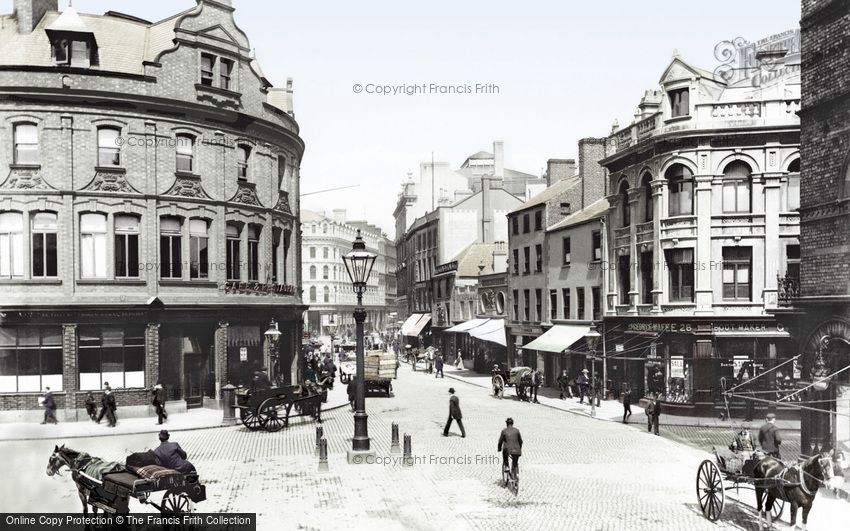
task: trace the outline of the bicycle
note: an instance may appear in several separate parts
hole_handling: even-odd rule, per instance
[[[518,495],[519,481],[518,472],[515,460],[511,460],[512,464],[510,468],[507,466],[503,465],[502,470],[502,474],[503,486],[509,489],[515,496]]]

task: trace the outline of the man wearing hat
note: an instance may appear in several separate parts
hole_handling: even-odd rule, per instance
[[[506,427],[502,431],[499,438],[497,451],[501,451],[503,458],[503,468],[508,469],[508,457],[510,456],[512,470],[518,473],[518,461],[521,455],[523,442],[522,437],[518,429],[513,426],[514,422],[512,418],[506,418]]]
[[[589,394],[589,388],[590,382],[588,376],[589,371],[587,369],[583,369],[576,382],[579,388],[580,398],[580,403],[583,403],[584,396],[587,396],[589,400],[589,403],[591,403],[592,399]]]
[[[779,459],[780,455],[779,448],[782,442],[780,432],[775,424],[776,416],[773,412],[766,415],[766,423],[760,428],[758,437],[760,445],[765,454]]]
[[[105,415],[108,422],[108,427],[115,427],[117,422],[116,412],[117,406],[114,395],[108,382],[104,382],[104,390],[101,399],[101,410],[96,420],[98,425]]]
[[[179,444],[169,441],[170,433],[166,430],[160,430],[159,435],[160,444],[154,451],[160,466],[178,471],[183,474],[193,473],[196,471],[194,466],[188,461],[186,452],[181,448]]]
[[[450,405],[449,416],[442,436],[447,437],[453,419],[456,420],[461,432],[461,436],[465,439],[465,429],[462,422],[462,414],[459,405],[459,400],[455,393],[454,387],[449,389],[450,397]]]

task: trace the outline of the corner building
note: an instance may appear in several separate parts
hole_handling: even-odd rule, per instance
[[[31,418],[39,391],[49,385],[57,397],[60,420],[78,418],[87,390],[99,390],[108,380],[125,415],[145,414],[150,399],[144,389],[162,379],[176,407],[215,406],[224,384],[248,384],[255,369],[273,365],[286,380],[297,379],[303,305],[300,298],[299,167],[304,148],[291,107],[291,87],[274,89],[251,54],[248,38],[234,23],[231,0],[198,0],[197,6],[155,23],[112,11],[100,16],[79,13],[70,6],[60,13],[57,0],[15,0],[15,12],[0,21],[0,145],[0,224],[0,420]],[[273,359],[263,334],[276,319],[281,335],[278,360]]]
[[[605,329],[609,385],[616,391],[626,382],[637,391],[662,395],[665,414],[713,417],[726,409],[721,391],[740,384],[794,357],[797,349],[785,323],[770,313],[778,306],[779,277],[799,270],[800,124],[799,31],[791,31],[765,45],[744,47],[728,70],[704,71],[675,56],[659,80],[659,89],[645,92],[631,125],[615,130],[609,138],[609,155],[601,162],[609,171],[605,271],[607,299]],[[794,386],[800,370],[791,362],[741,390],[762,391],[773,387]],[[763,402],[748,413],[744,399],[731,400],[730,412],[733,417],[764,414]],[[780,407],[777,413],[795,417],[797,409]]]

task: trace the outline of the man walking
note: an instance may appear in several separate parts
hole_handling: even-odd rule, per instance
[[[108,422],[108,427],[115,427],[117,422],[116,413],[117,407],[114,396],[108,382],[104,382],[104,391],[101,400],[101,410],[96,421],[98,425],[105,415]]]
[[[539,403],[537,397],[539,388],[543,381],[542,374],[537,367],[532,374],[532,389],[533,403]]]
[[[659,419],[661,411],[661,406],[654,395],[651,399],[646,411],[648,422],[648,432],[653,432],[654,430],[655,435],[659,435]]]
[[[40,424],[48,424],[46,423],[58,424],[56,417],[56,405],[54,397],[49,387],[45,387],[45,395],[44,393],[42,404],[44,408],[44,419]]]
[[[152,400],[152,405],[154,405],[158,419],[158,424],[161,425],[168,416],[165,410],[166,393],[161,381],[158,381],[152,390],[153,399]]]
[[[598,373],[594,373],[592,381],[592,384],[590,396],[591,401],[595,400],[596,403],[596,407],[601,407],[601,403],[602,387],[601,380],[598,375]]]
[[[780,453],[779,448],[782,442],[780,430],[775,425],[776,416],[773,412],[766,415],[766,423],[760,428],[758,437],[761,448],[766,454],[780,460]]]
[[[561,375],[557,378],[557,382],[559,387],[560,393],[560,399],[565,399],[566,397],[573,398],[571,389],[569,383],[569,378],[566,370],[563,370]]]
[[[582,404],[585,396],[587,396],[589,400],[589,404],[591,399],[588,393],[588,389],[590,383],[587,375],[589,371],[587,369],[583,369],[581,375],[577,379],[577,384],[579,388],[580,400],[580,404]]]
[[[506,427],[502,431],[498,443],[498,451],[502,452],[503,460],[503,468],[507,470],[508,464],[508,456],[510,456],[511,462],[511,468],[518,476],[518,461],[521,455],[523,441],[519,430],[513,427],[514,422],[512,418],[506,418]]]
[[[444,364],[443,360],[442,355],[438,353],[435,361],[435,365],[436,371],[435,378],[439,377],[444,379],[443,368]]]
[[[85,404],[87,413],[91,420],[95,421],[97,417],[97,408],[95,399],[93,394],[90,390],[86,395]]]
[[[459,405],[459,400],[457,396],[455,396],[455,389],[450,387],[449,391],[450,395],[449,416],[442,435],[447,438],[452,421],[452,420],[456,420],[461,432],[461,438],[466,438],[465,430],[462,421],[462,414]]]
[[[631,399],[631,389],[629,384],[624,384],[622,395],[622,399],[624,410],[623,419],[623,423],[626,424],[627,422],[627,417],[630,417],[632,413],[630,405]]]

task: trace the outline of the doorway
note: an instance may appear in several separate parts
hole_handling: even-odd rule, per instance
[[[205,385],[205,371],[206,359],[202,354],[196,353],[184,353],[184,380],[185,398],[187,409],[198,408],[203,407],[203,389]]]

